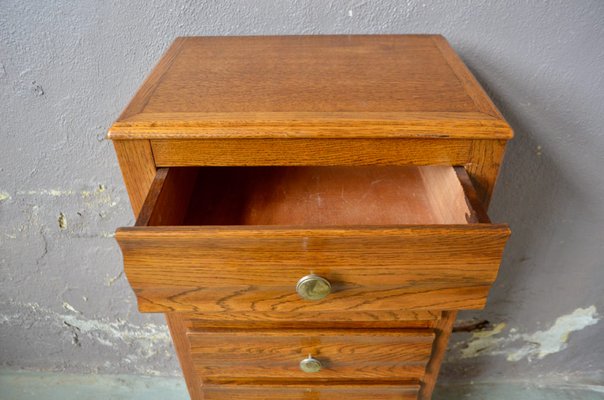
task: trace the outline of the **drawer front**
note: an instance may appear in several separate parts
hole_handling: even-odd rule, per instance
[[[364,312],[406,310],[477,309],[484,307],[489,288],[497,274],[504,245],[509,233],[507,226],[485,224],[451,225],[361,228],[324,228],[312,229],[276,227],[140,227],[119,229],[116,236],[123,253],[126,275],[138,298],[139,309],[144,312],[202,312],[206,313],[245,312]],[[304,300],[296,292],[296,284],[302,277],[315,273],[331,283],[331,294],[319,301]]]
[[[210,328],[248,329],[252,328],[257,329],[267,328],[292,329],[300,328],[309,329],[322,329],[327,326],[334,329],[341,328],[355,329],[372,328],[392,328],[407,329],[430,328],[436,327],[442,317],[442,313],[438,311],[421,310],[415,311],[396,310],[385,312],[356,312],[352,313],[338,312],[296,312],[286,313],[253,311],[242,313],[179,313],[187,323],[188,328],[194,330],[204,330]]]
[[[204,385],[202,389],[205,400],[328,400],[344,399],[349,400],[415,400],[418,396],[419,387],[415,385],[396,386],[382,385],[319,385]]]
[[[188,333],[194,367],[203,381],[260,380],[286,379],[315,380],[419,380],[424,376],[426,365],[431,354],[434,335],[431,330],[337,330],[246,330],[234,331],[218,330]],[[312,372],[304,371],[300,362],[305,362]],[[311,366],[306,360],[312,357]]]

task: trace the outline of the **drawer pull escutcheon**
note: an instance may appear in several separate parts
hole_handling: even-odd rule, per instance
[[[308,358],[303,359],[300,363],[300,368],[303,372],[308,373],[315,373],[320,371],[322,367],[322,365],[320,361],[314,358],[310,355],[309,354]]]
[[[298,281],[296,288],[297,293],[304,299],[313,301],[320,300],[324,298],[331,293],[331,286],[330,282],[326,279],[314,274],[309,275],[305,276]]]

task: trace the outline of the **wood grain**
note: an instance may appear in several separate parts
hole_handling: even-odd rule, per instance
[[[338,399],[355,400],[417,400],[418,384],[382,385],[373,383],[359,384],[350,383],[344,384],[294,384],[238,385],[234,384],[228,385],[223,385],[208,384],[203,386],[204,400],[334,400]]]
[[[183,49],[187,39],[183,37],[178,37],[172,44],[165,53],[156,66],[145,80],[123,112],[118,119],[118,121],[127,119],[142,112],[165,74]],[[108,137],[115,139],[111,134],[111,129]]]
[[[155,162],[149,141],[145,140],[132,140],[130,141],[114,141],[113,143],[123,177],[127,189],[134,215],[138,215],[150,188],[152,183],[156,176]]]
[[[172,169],[164,168],[160,168],[150,188],[138,218],[137,218],[135,226],[148,226],[175,225],[183,224],[186,216],[197,175],[199,170],[192,168],[178,168]]]
[[[139,114],[114,124],[111,128],[109,136],[112,139],[214,139],[319,138],[351,139],[356,138],[400,138],[507,139],[511,138],[511,130],[504,121],[483,113],[475,112],[349,112],[329,112],[320,114],[304,112],[277,112],[231,113],[222,112],[204,113],[179,112],[165,113]]]
[[[484,207],[488,209],[488,204],[493,191],[505,148],[506,140],[385,139],[247,139],[243,140],[227,139],[206,139],[202,140],[151,140],[156,165],[165,167],[176,166],[272,166],[286,165],[293,166],[326,165],[352,166],[375,165],[438,165],[465,166],[472,179]]]
[[[163,193],[170,192],[172,186],[176,188],[173,198],[186,198],[191,197],[189,211],[184,221],[161,217],[164,223],[151,225],[247,225],[327,226],[390,225],[413,224],[461,224],[477,222],[465,198],[464,191],[454,170],[448,166],[418,166],[306,167],[198,168],[196,187],[191,195],[190,182],[175,185],[171,182],[178,178],[167,176]],[[153,215],[160,215],[182,209],[181,204],[158,204]],[[175,169],[174,174],[182,174],[182,169]],[[184,170],[189,171],[197,169],[189,168]]]
[[[448,343],[453,327],[457,315],[457,311],[448,311],[443,313],[443,318],[440,319],[435,329],[436,337],[433,346],[433,351],[426,369],[426,373],[421,385],[419,400],[430,400],[439,374],[442,363],[444,359]]]
[[[183,373],[187,386],[188,391],[192,400],[202,400],[201,385],[202,381],[194,371],[193,359],[189,350],[190,348],[190,343],[186,335],[188,329],[187,320],[177,313],[169,313],[165,315],[172,339]]]
[[[511,138],[511,130],[498,113],[494,113],[490,101],[467,69],[450,49],[442,37],[427,35],[336,35],[330,36],[214,37],[179,38],[168,51],[122,115],[109,131],[112,139],[200,138],[351,137],[435,137],[458,138]]]
[[[143,217],[147,221],[179,224],[183,219],[183,197],[179,195],[181,187],[194,198],[189,202],[194,216],[184,217],[189,223],[231,225],[227,226],[155,227],[140,226],[118,230],[116,237],[122,249],[127,277],[135,291],[142,311],[227,313],[272,312],[389,312],[400,309],[402,303],[406,310],[425,310],[482,308],[489,288],[496,276],[501,256],[509,231],[505,225],[479,224],[460,225],[455,223],[472,219],[462,186],[451,167],[411,167],[355,169],[329,168],[291,168],[255,169],[251,177],[249,169],[228,169],[229,174],[220,173],[222,168],[161,170],[145,205]],[[331,282],[333,291],[325,301],[309,302],[300,299],[293,289],[299,278],[311,273],[319,274]],[[326,208],[320,208],[314,196],[308,208],[308,193],[320,193]],[[394,211],[380,215],[373,210],[372,202],[383,209],[391,207]],[[359,226],[366,221],[364,211],[381,225]],[[435,225],[400,225],[406,222],[420,223],[424,220]],[[198,189],[190,189],[196,175]],[[401,209],[396,202],[408,203]],[[339,211],[342,201],[347,206]]]
[[[477,110],[481,112],[503,121],[503,117],[488,95],[461,59],[442,35],[435,35],[431,38],[440,51],[443,57],[449,65],[459,80],[467,95],[471,98],[475,105]],[[508,138],[511,138],[512,130],[508,128]]]
[[[407,310],[395,310],[393,311],[361,312],[343,313],[338,311],[332,312],[315,312],[311,313],[299,312],[284,313],[276,312],[260,312],[256,311],[235,313],[184,313],[180,314],[189,322],[190,329],[201,330],[209,328],[258,329],[280,329],[303,328],[307,329],[336,328],[361,329],[372,328],[434,328],[441,317],[440,311],[422,310],[413,311]]]
[[[249,139],[242,140],[231,139],[206,139],[202,140],[151,140],[157,166],[165,167],[184,166],[273,166],[348,165],[352,166],[371,165],[464,165],[471,162],[473,140],[411,139]]]
[[[470,177],[464,167],[455,167],[455,171],[465,194],[465,200],[468,204],[468,208],[473,212],[473,217],[478,221],[482,223],[491,223],[490,217],[488,215],[480,197],[473,185]]]
[[[430,399],[457,311],[448,310],[483,307],[510,230],[504,225],[491,224],[486,213],[511,129],[467,67],[442,36],[432,35],[345,36],[178,38],[110,130],[138,227],[119,230],[116,236],[124,253],[125,269],[143,311],[177,311],[166,316],[192,399],[415,399],[418,395],[417,379],[422,375],[420,400]],[[331,173],[345,166],[456,165],[457,181],[435,169],[420,170],[407,185],[420,201],[398,196],[393,185],[366,191],[367,207],[337,207],[334,187],[345,182],[344,178],[313,184],[311,169],[266,176],[266,182],[253,185],[251,194],[224,175],[215,175],[234,196],[216,216],[201,204],[214,196],[216,205],[227,198],[208,178],[209,169],[173,168],[156,171],[156,167],[286,166],[331,166]],[[355,370],[356,362],[345,363],[343,380],[330,375],[328,385],[293,376],[295,369],[285,369],[271,382],[254,382],[255,376],[266,376],[263,361],[287,362],[311,346],[339,357],[349,356],[373,360],[368,369]],[[302,302],[293,291],[298,278],[311,272],[324,275],[332,282],[335,292],[317,303]],[[394,340],[398,333],[413,328],[434,328],[436,338],[431,348]],[[345,200],[362,200],[363,187],[377,176],[359,171],[349,181],[358,183],[357,190],[345,191]],[[415,372],[393,373],[421,353],[423,366]],[[229,378],[229,363],[241,366],[238,386]],[[199,373],[212,375],[224,385],[202,384]],[[281,188],[298,195],[298,201],[276,196]],[[229,226],[200,226],[222,217]],[[327,210],[318,207],[317,195],[327,195]],[[250,220],[246,202],[262,212]],[[302,207],[304,196],[314,197],[316,203]],[[375,214],[368,227],[358,218]],[[197,352],[194,365],[190,344],[195,341]],[[228,213],[228,206],[249,217]],[[211,366],[212,356],[224,369]],[[375,384],[384,378],[397,384]],[[401,172],[390,169],[389,179]],[[191,343],[185,333],[194,332]]]
[[[420,226],[393,228],[351,228],[299,229],[295,228],[157,227],[120,228],[116,237],[123,251],[126,274],[137,295],[140,310],[150,312],[173,311],[234,312],[261,311],[387,311],[399,309],[463,309],[483,307],[489,287],[496,276],[503,248],[508,235],[508,228],[503,225],[476,224],[464,226]],[[307,303],[298,297],[294,289],[297,280],[310,273],[320,274],[331,282],[334,292],[323,301]]]
[[[204,381],[239,380],[257,381],[280,379],[311,381],[330,379],[343,380],[386,380],[421,379],[432,350],[433,332],[426,330],[337,330],[329,329],[305,330],[218,330],[194,331],[187,334],[190,342],[193,362],[197,371]],[[310,355],[319,360],[323,366],[319,372],[310,374],[300,370],[299,362]]]
[[[496,183],[499,172],[499,168],[503,158],[507,141],[501,140],[474,140],[472,144],[470,155],[470,162],[466,164],[466,169],[471,177],[473,186],[474,186],[483,204],[485,209],[487,209]]]

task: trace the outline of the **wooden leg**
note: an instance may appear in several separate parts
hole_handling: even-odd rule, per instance
[[[201,382],[194,370],[193,363],[189,349],[189,343],[186,336],[187,328],[185,320],[179,313],[166,313],[165,315],[170,331],[176,352],[178,356],[183,373],[191,399],[192,400],[202,400]]]
[[[436,383],[442,362],[443,362],[448,343],[456,317],[458,311],[445,311],[435,328],[436,334],[436,338],[434,342],[431,358],[427,366],[426,374],[422,383],[420,391],[419,400],[430,400]]]

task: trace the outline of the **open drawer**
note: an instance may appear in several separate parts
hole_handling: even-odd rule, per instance
[[[492,224],[477,199],[464,168],[444,166],[397,166],[331,167],[188,167],[159,169],[134,228],[119,228],[116,236],[123,253],[126,275],[137,296],[139,309],[144,312],[254,313],[377,312],[416,310],[478,309],[484,306],[490,287],[496,277],[509,229],[506,225]]]

